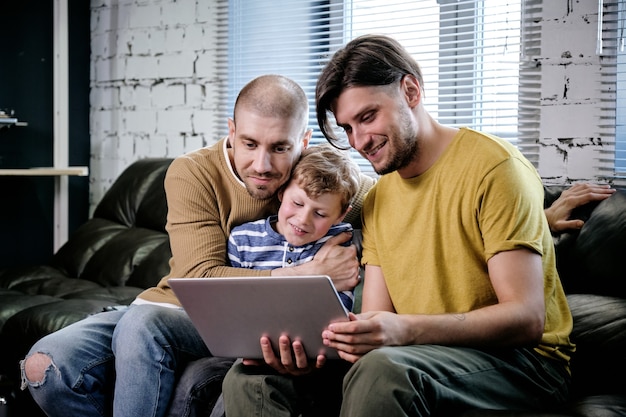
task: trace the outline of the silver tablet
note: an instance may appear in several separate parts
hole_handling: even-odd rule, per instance
[[[290,276],[282,277],[178,278],[169,278],[168,282],[214,357],[261,359],[260,336],[265,335],[269,337],[276,353],[279,335],[286,334],[293,340],[301,340],[308,357],[314,358],[319,354],[324,354],[330,359],[338,358],[336,350],[323,346],[321,332],[332,322],[348,320],[348,315],[329,277],[325,276]]]

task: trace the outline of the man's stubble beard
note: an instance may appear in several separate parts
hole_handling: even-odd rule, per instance
[[[384,175],[396,171],[405,167],[418,158],[419,154],[419,145],[417,139],[417,128],[412,125],[410,120],[405,113],[400,119],[400,129],[392,129],[388,143],[390,146],[390,161],[384,166],[374,170],[379,175]]]
[[[266,185],[256,185],[246,180],[244,182],[246,190],[251,197],[255,199],[262,200],[270,198],[276,195],[278,191],[283,184],[278,183],[280,177],[273,175],[266,175],[265,178],[270,178],[275,180],[269,185],[279,184],[270,188]],[[263,175],[255,174],[260,177],[263,177]]]
[[[277,192],[271,192],[265,187],[259,187],[253,188],[246,184],[246,189],[248,193],[251,197],[255,199],[260,200],[266,199],[271,197]]]

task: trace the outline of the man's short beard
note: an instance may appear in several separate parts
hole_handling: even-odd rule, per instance
[[[401,119],[403,122],[402,129],[392,132],[394,147],[392,150],[391,160],[384,166],[378,169],[375,168],[375,172],[379,175],[384,175],[401,169],[407,166],[417,158],[419,153],[419,145],[417,139],[417,131],[410,123],[409,119],[405,117]],[[393,143],[390,139],[389,144]]]
[[[386,165],[378,169],[375,169],[375,172],[379,175],[385,175],[403,168],[409,165],[412,161],[416,159],[419,151],[419,147],[417,142],[413,139],[410,141],[404,142],[405,146],[402,147],[402,151],[397,152],[393,157],[391,161]]]
[[[249,195],[255,199],[256,199],[260,200],[269,198],[273,196],[275,194],[269,192],[266,187],[262,187],[252,188],[246,185],[246,189]]]
[[[260,200],[266,199],[274,195],[274,192],[270,192],[267,185],[258,185],[248,181],[244,181],[245,188],[249,195],[250,196],[255,199]]]

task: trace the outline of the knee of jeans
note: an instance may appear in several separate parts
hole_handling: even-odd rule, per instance
[[[39,387],[45,383],[48,373],[52,371],[58,372],[58,369],[54,362],[49,354],[42,352],[36,352],[29,355],[23,360],[20,361],[21,379],[21,388],[22,390],[26,389],[29,385],[33,387]]]
[[[155,334],[165,322],[167,316],[170,311],[170,309],[154,305],[146,304],[144,305],[136,306],[129,308],[119,321],[115,329],[115,333],[123,332],[126,337],[132,337],[142,333],[149,334]]]

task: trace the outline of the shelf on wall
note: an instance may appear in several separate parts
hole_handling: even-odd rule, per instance
[[[6,128],[8,128],[12,126],[26,126],[29,124],[26,122],[20,122],[17,118],[11,117],[0,117],[0,130]]]
[[[88,167],[84,166],[76,166],[74,167],[41,167],[18,169],[0,169],[0,176],[88,176]]]

